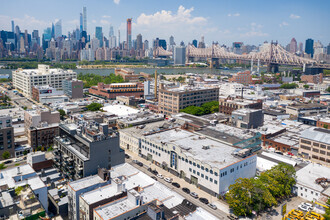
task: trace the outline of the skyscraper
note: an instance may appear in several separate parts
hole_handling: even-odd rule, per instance
[[[181,46],[179,47],[175,47],[174,50],[174,65],[185,65],[186,55],[186,48],[185,46]]]
[[[56,22],[55,25],[55,32],[54,30],[55,35],[55,39],[62,36],[62,25],[61,20],[60,20]]]
[[[303,51],[303,43],[301,42],[300,41],[298,50],[302,53]]]
[[[83,32],[84,30],[87,34],[87,11],[86,7],[83,7]]]
[[[114,36],[114,30],[112,25],[110,25],[109,36],[110,37]]]
[[[297,42],[295,38],[292,38],[291,42],[290,43],[290,48],[289,52],[292,53],[296,53],[297,51]]]
[[[142,35],[140,34],[137,35],[136,44],[136,49],[138,50],[142,50],[143,49],[142,40]]]
[[[127,45],[127,48],[129,51],[132,47],[132,40],[131,36],[132,32],[132,18],[128,18],[130,19],[127,19],[127,43],[126,41]]]
[[[314,54],[314,50],[313,48],[314,44],[314,40],[312,39],[307,39],[305,45],[305,53],[306,53],[310,55],[311,55],[312,58]]]
[[[79,25],[80,34],[80,36],[83,30],[83,15],[84,14],[80,13],[80,27]]]
[[[195,38],[192,42],[192,45],[196,47],[197,48],[198,43],[196,39]]]
[[[102,27],[96,27],[95,33],[95,37],[99,40],[99,46],[102,47],[103,45],[103,38]]]
[[[149,41],[147,40],[145,40],[143,45],[143,49],[146,50],[150,49],[149,48]]]
[[[14,20],[11,21],[12,28],[12,32],[16,31],[14,30],[15,28],[14,24]]]
[[[51,37],[54,38],[55,36],[55,30],[54,23],[52,23],[51,32]]]

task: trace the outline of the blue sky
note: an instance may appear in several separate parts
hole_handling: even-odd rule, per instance
[[[213,41],[217,41],[221,44],[231,45],[233,41],[242,41],[246,44],[260,44],[267,40],[277,40],[284,45],[288,44],[293,36],[300,42],[304,42],[308,38],[319,40],[325,45],[330,44],[330,0],[324,0],[216,0],[96,0],[57,0],[53,1],[43,0],[17,0],[7,1],[1,0],[0,15],[0,30],[11,30],[11,20],[15,20],[15,25],[19,25],[22,31],[26,29],[30,32],[35,28],[41,31],[55,21],[61,18],[64,34],[79,26],[79,15],[83,6],[87,6],[88,28],[89,34],[94,35],[95,26],[102,26],[104,35],[109,36],[109,25],[113,24],[116,36],[119,28],[121,32],[121,41],[126,40],[126,28],[125,23],[127,18],[133,18],[133,40],[140,32],[144,39],[152,40],[157,37],[168,39],[172,34],[177,44],[181,41],[190,42],[194,39],[200,40],[201,36],[204,35],[206,43],[210,44]]]

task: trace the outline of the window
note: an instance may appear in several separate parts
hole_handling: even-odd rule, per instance
[[[196,166],[196,164],[197,163],[193,162],[193,166]]]
[[[205,168],[205,171],[208,172],[209,171],[208,168]]]
[[[189,171],[192,172],[192,168],[189,168]]]
[[[197,168],[200,168],[200,166],[201,165],[197,164]]]
[[[197,173],[195,172],[197,171],[193,170],[193,174]]]
[[[204,178],[204,174],[201,174],[201,177]]]
[[[214,180],[214,183],[217,184],[218,183],[217,180]]]
[[[210,182],[213,182],[213,178],[210,178]]]
[[[205,179],[208,180],[208,176],[205,176]]]
[[[213,170],[210,170],[210,174],[213,174]]]
[[[216,176],[218,176],[218,173],[216,172],[213,174]]]
[[[192,161],[189,161],[190,166],[192,163]]]
[[[197,175],[200,176],[200,172],[197,172]]]
[[[201,166],[201,169],[204,170],[204,166]]]

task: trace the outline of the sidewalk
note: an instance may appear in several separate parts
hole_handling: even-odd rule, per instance
[[[165,177],[169,177],[173,179],[173,182],[176,182],[180,184],[180,190],[184,187],[188,188],[192,192],[193,192],[197,193],[199,197],[201,197],[205,198],[209,200],[209,203],[212,203],[217,206],[217,208],[227,214],[229,214],[229,205],[215,197],[198,188],[194,185],[187,182],[185,180],[178,177],[168,172],[154,164],[151,163],[151,161],[148,161],[141,157],[131,152],[127,151],[124,152],[130,156],[132,160],[137,160],[141,162],[146,166],[151,168],[153,170],[157,169],[156,170]],[[151,172],[147,175],[154,176]]]

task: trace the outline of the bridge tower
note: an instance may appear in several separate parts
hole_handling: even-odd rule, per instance
[[[273,50],[275,46],[276,48],[278,43],[277,41],[275,42],[271,41],[270,48],[270,57],[269,62],[267,68],[267,72],[272,72],[277,73],[279,70],[279,64],[275,63],[272,63],[273,55],[274,57]]]
[[[220,67],[220,63],[219,59],[221,58],[217,58],[215,57],[214,48],[215,45],[213,41],[212,46],[212,50],[210,62],[210,68],[215,68],[213,67],[218,68]]]

